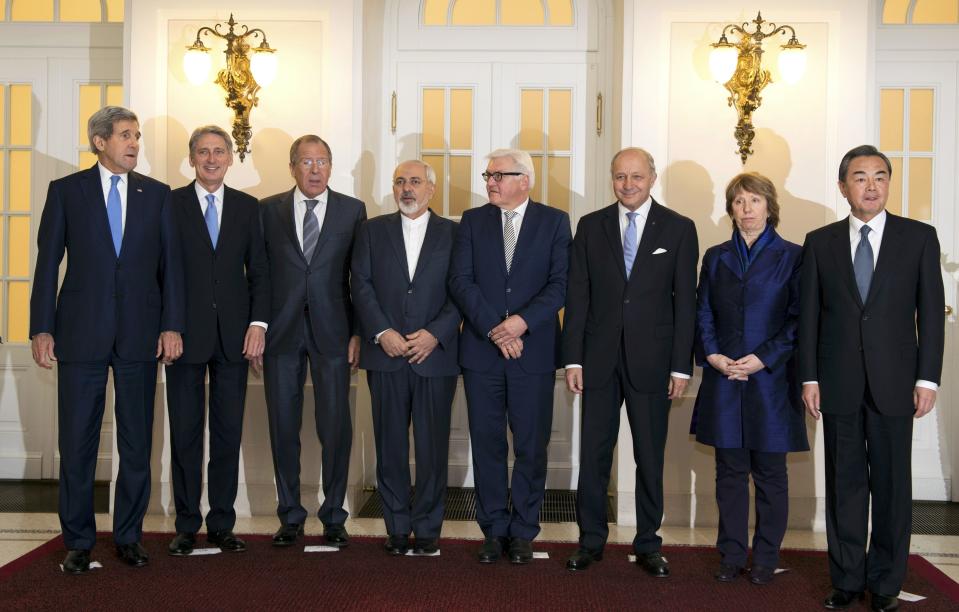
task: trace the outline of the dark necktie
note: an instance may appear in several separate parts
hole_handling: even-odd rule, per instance
[[[872,248],[868,238],[871,229],[868,225],[864,225],[860,230],[860,240],[855,252],[853,265],[856,282],[863,303],[865,303],[868,296],[869,291],[874,268],[874,256]]]
[[[306,209],[303,221],[303,254],[308,264],[311,260],[318,240],[319,232],[319,225],[316,217],[313,212],[318,202],[317,200],[305,200]]]

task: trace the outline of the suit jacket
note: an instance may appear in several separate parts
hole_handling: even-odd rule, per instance
[[[888,213],[869,293],[864,304],[855,281],[850,246],[848,217],[807,234],[803,255],[799,336],[800,381],[818,381],[820,385],[821,411],[825,413],[847,413],[860,409],[867,381],[878,411],[890,415],[908,415],[914,412],[912,393],[917,379],[940,383],[944,343],[944,292],[939,263],[940,249],[935,227],[922,223]]]
[[[672,371],[691,375],[695,316],[696,266],[698,258],[698,239],[693,222],[653,200],[639,245],[631,276],[627,282],[616,203],[583,217],[578,225],[571,259],[569,288],[567,292],[563,342],[564,363],[583,365],[584,386],[595,387],[604,385],[613,373],[619,359],[621,342],[625,341],[627,371],[634,388],[643,393],[661,392],[665,389]]]
[[[508,315],[517,314],[525,320],[528,330],[522,339],[525,346],[517,363],[528,374],[554,372],[560,365],[559,341],[560,327],[558,315],[565,297],[569,259],[570,227],[568,215],[564,212],[530,200],[519,233],[510,272],[506,273],[501,209],[491,204],[466,211],[462,217],[455,241],[449,281],[451,295],[463,314],[465,322],[460,339],[460,366],[469,369],[486,372],[504,359],[499,350],[486,335]]]
[[[323,354],[330,356],[346,356],[349,339],[354,330],[353,314],[349,286],[349,271],[354,238],[360,223],[366,219],[365,205],[360,200],[329,190],[325,217],[311,261],[306,261],[296,235],[294,222],[293,189],[287,192],[265,198],[261,203],[261,221],[269,264],[271,287],[271,314],[265,349],[267,354],[289,353],[298,350],[303,322],[304,310],[308,308],[316,345]]]
[[[732,240],[706,250],[703,259],[697,297],[697,326],[696,353],[698,365],[703,366],[703,377],[696,400],[692,431],[699,442],[721,448],[743,448],[765,452],[783,452],[809,450],[796,370],[795,351],[798,323],[801,246],[786,241],[771,229],[772,236],[744,273]],[[754,353],[766,366],[744,381],[731,381],[706,362],[706,356],[717,353],[735,359]]]
[[[214,250],[196,192],[195,181],[172,192],[173,204],[185,262],[186,302],[186,325],[183,354],[179,361],[186,363],[205,363],[212,358],[219,333],[226,358],[231,361],[241,361],[246,328],[252,320],[270,323],[270,293],[267,263],[260,226],[258,201],[253,197],[225,186],[217,246]]]
[[[98,167],[94,166],[51,182],[38,231],[38,252],[31,299],[30,336],[51,332],[55,341],[55,354],[61,361],[98,361],[108,359],[114,349],[121,358],[133,361],[154,361],[160,331],[184,331],[184,289],[182,256],[168,186],[134,172],[128,173],[127,210],[120,255],[115,253]],[[59,267],[65,252],[68,256],[68,265],[58,297],[57,292]]]
[[[457,224],[430,212],[423,243],[412,280],[410,279],[400,212],[369,219],[361,225],[353,253],[351,273],[351,293],[363,340],[366,345],[360,352],[360,367],[368,370],[395,371],[408,364],[404,357],[390,358],[380,347],[373,345],[375,335],[390,328],[404,335],[422,329],[429,331],[440,342],[426,360],[410,367],[421,376],[456,376],[459,372],[457,361],[459,328],[462,319],[447,292],[447,276]]]

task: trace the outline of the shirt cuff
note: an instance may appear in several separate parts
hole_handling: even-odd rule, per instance
[[[813,384],[819,385],[818,381],[805,381],[802,384],[803,386]]]
[[[260,327],[267,331],[268,328],[268,324],[264,322],[258,321],[252,321],[249,326],[255,326]]]
[[[938,384],[927,380],[918,379],[915,384],[915,387],[920,387],[930,389],[934,391],[938,391]]]
[[[580,364],[568,364],[564,366],[564,369],[578,368],[582,369],[582,365]]]
[[[374,345],[375,344],[379,344],[380,338],[383,334],[390,330],[392,328],[388,328],[376,334],[373,338]]]
[[[685,379],[687,380],[691,378],[691,375],[683,373],[677,372],[670,372],[670,376],[673,377],[681,379]]]

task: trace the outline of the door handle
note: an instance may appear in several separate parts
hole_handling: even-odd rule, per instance
[[[945,305],[944,309],[944,313],[947,317],[952,315],[953,313],[953,308],[949,305]]]

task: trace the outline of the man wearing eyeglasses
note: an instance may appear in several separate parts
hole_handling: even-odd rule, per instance
[[[413,554],[436,554],[443,521],[451,408],[459,370],[456,359],[461,318],[447,291],[447,277],[456,223],[432,213],[427,207],[435,189],[435,173],[429,165],[416,159],[399,164],[393,174],[393,193],[399,212],[370,219],[361,226],[352,260],[351,289],[364,344],[360,364],[366,371],[371,397],[377,460],[377,480],[388,536],[385,549],[392,555],[404,555],[410,547],[409,534],[414,531]],[[409,429],[412,420],[416,462],[415,497],[410,500]]]
[[[269,197],[261,201],[261,215],[273,296],[264,357],[264,380],[281,526],[272,539],[275,546],[292,546],[303,533],[307,513],[300,500],[300,434],[307,362],[313,384],[316,429],[322,448],[322,483],[324,500],[318,512],[327,544],[342,547],[349,542],[344,524],[348,514],[344,509],[352,436],[349,397],[350,374],[359,364],[359,339],[354,333],[353,311],[349,290],[349,268],[354,235],[367,214],[363,202],[328,189],[332,157],[328,144],[316,135],[305,135],[295,140],[290,149],[290,171],[297,184],[292,190]]]
[[[565,299],[571,233],[568,214],[529,199],[535,180],[531,157],[524,151],[502,149],[491,152],[485,178],[490,204],[464,212],[453,250],[449,281],[450,291],[466,320],[460,338],[460,360],[467,399],[477,501],[475,514],[486,539],[478,553],[480,563],[493,563],[506,553],[513,564],[526,564],[532,559],[531,541],[539,534],[539,513],[545,491],[548,444],[551,430],[555,373],[559,366],[560,310]],[[514,464],[511,483],[507,481],[507,425],[513,435]],[[511,495],[512,510],[507,506]]]

